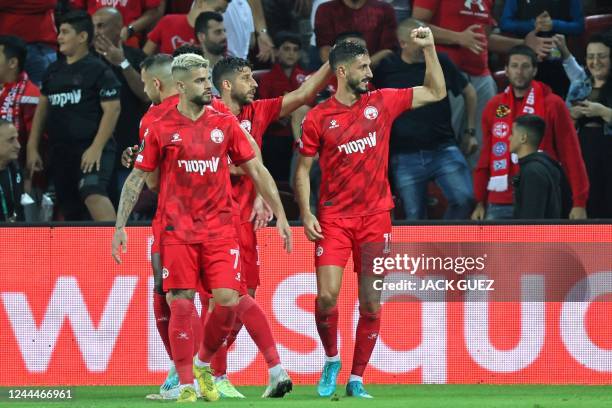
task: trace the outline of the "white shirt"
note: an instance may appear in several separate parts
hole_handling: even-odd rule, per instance
[[[223,16],[226,30],[229,55],[241,58],[246,59],[248,55],[251,36],[255,30],[253,17],[250,6],[246,0],[232,0],[229,4]]]

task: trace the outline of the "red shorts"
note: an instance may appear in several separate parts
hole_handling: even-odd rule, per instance
[[[316,242],[315,249],[315,267],[331,265],[340,266],[344,269],[352,250],[355,272],[361,273],[362,255],[362,245],[367,244],[372,244],[369,248],[379,248],[381,253],[389,248],[391,237],[391,221],[390,212],[383,212],[370,215],[345,218],[333,218],[327,219],[323,218],[319,221],[324,238]]]
[[[164,292],[173,289],[198,289],[201,281],[203,288],[208,291],[221,288],[234,289],[242,295],[246,294],[246,288],[241,278],[240,256],[239,245],[234,239],[219,240],[196,244],[175,244],[161,245],[162,273]]]
[[[251,222],[242,223],[239,231],[240,235],[240,243],[242,276],[245,281],[247,288],[251,289],[255,289],[260,285],[259,274],[259,258],[257,240],[256,235]]]

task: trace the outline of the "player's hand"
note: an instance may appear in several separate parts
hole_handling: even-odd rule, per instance
[[[434,47],[434,41],[432,32],[429,27],[418,27],[418,28],[411,30],[411,38],[413,42],[422,48],[430,47]]]
[[[583,106],[579,105],[575,105],[569,108],[570,115],[572,119],[577,120],[585,116],[585,114]]]
[[[81,169],[84,173],[88,173],[92,172],[95,168],[96,172],[100,170],[101,157],[102,153],[102,149],[101,149],[96,146],[92,145],[83,153],[81,163]]]
[[[127,168],[131,168],[132,167],[134,158],[138,149],[138,145],[135,145],[131,147],[127,147],[122,153],[121,160],[122,165]]]
[[[118,264],[122,263],[120,256],[120,249],[121,247],[121,252],[126,253],[127,251],[127,240],[128,240],[125,228],[116,228],[112,241],[112,255],[115,260]]]
[[[302,218],[305,233],[308,239],[313,242],[324,238],[322,234],[322,230],[318,221],[316,217],[312,213],[308,213]]]
[[[569,219],[572,220],[583,220],[587,219],[587,213],[585,208],[583,207],[573,207],[570,212],[569,215]]]
[[[473,212],[471,216],[472,221],[473,220],[477,220],[479,221],[484,220],[486,214],[486,210],[484,204],[479,202]]]
[[[31,178],[35,172],[43,171],[43,162],[41,157],[39,153],[36,149],[32,149],[28,148],[26,158],[26,167],[29,174]]]
[[[277,220],[276,226],[280,235],[284,242],[284,248],[288,253],[292,253],[292,232],[287,220],[284,216],[282,219]]]
[[[478,24],[473,24],[467,28],[462,32],[458,34],[458,41],[460,46],[468,49],[472,52],[478,55],[483,52],[486,46],[486,36],[482,30],[481,26]]]
[[[268,225],[268,223],[272,220],[274,215],[272,210],[262,197],[258,195],[254,201],[253,209],[250,216],[249,221],[254,223],[254,229],[255,231]]]

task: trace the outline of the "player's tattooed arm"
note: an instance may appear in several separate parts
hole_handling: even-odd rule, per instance
[[[413,100],[412,107],[417,108],[435,102],[439,101],[445,98],[447,94],[445,80],[443,73],[435,48],[433,36],[430,29],[426,27],[419,27],[411,32],[411,37],[413,41],[423,49],[425,59],[426,69],[423,86],[415,87],[413,93]]]
[[[301,106],[306,104],[316,96],[319,92],[325,88],[332,73],[331,69],[328,62],[326,62],[307,80],[297,89],[286,94],[283,98],[282,105],[279,117],[287,116]]]
[[[115,232],[112,241],[112,255],[117,263],[121,264],[120,247],[124,253],[127,251],[127,236],[125,228],[128,218],[134,207],[139,197],[141,191],[146,181],[148,173],[139,169],[133,169],[124,184],[121,195],[115,227]]]

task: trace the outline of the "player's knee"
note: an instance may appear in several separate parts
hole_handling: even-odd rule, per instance
[[[170,290],[167,294],[167,299],[168,303],[170,303],[174,300],[179,299],[184,299],[193,300],[195,295],[195,290],[189,289],[170,289]]]
[[[234,306],[238,303],[239,299],[239,295],[237,291],[229,289],[217,289],[213,290],[214,303],[221,306],[228,307]]]
[[[320,307],[324,310],[332,308],[336,306],[337,300],[337,294],[335,293],[330,292],[326,291],[322,291],[317,297],[317,301],[319,306]]]
[[[363,313],[371,315],[379,315],[379,313],[381,309],[381,305],[379,302],[373,301],[367,301],[360,304],[360,313]]]

